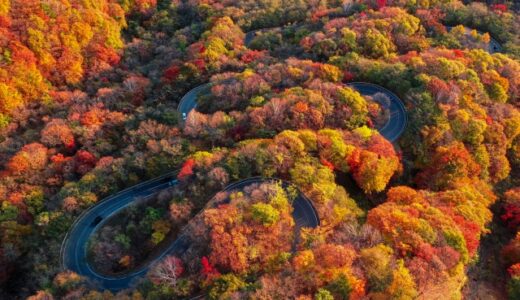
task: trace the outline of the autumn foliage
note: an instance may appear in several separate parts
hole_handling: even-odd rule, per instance
[[[188,159],[183,165],[179,173],[178,173],[177,177],[179,180],[183,180],[192,175],[193,173],[193,169],[195,164],[195,160],[191,159]]]
[[[482,1],[262,1],[244,0],[213,1],[97,0],[0,1],[0,212],[0,299],[91,299],[112,298],[181,299],[204,295],[210,299],[472,299],[485,279],[495,290],[505,281],[510,299],[520,298],[519,178],[520,154],[520,26],[517,3],[509,1],[487,5]],[[148,275],[119,293],[95,290],[87,277],[60,269],[60,245],[77,217],[90,207],[121,190],[172,172],[177,176],[151,195],[126,200],[143,203],[105,221],[89,241],[88,259],[105,273],[130,272],[142,262],[155,261],[156,254],[182,236],[174,250],[149,268]],[[370,82],[392,91],[405,104],[407,128],[394,144],[380,134],[391,119],[390,100],[384,93],[371,94],[348,85],[354,81]],[[293,212],[297,193],[305,195],[321,223],[315,228],[298,228],[306,217]],[[185,116],[176,109],[184,93],[208,82],[196,97],[196,108]],[[282,179],[289,187],[272,182],[221,192],[226,186],[251,177]],[[485,249],[493,241],[511,241]],[[471,273],[483,269],[486,279]]]

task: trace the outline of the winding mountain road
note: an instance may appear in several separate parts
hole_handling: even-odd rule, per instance
[[[381,135],[391,142],[395,142],[405,130],[407,123],[407,115],[405,107],[399,97],[387,89],[375,84],[363,82],[354,82],[346,84],[353,88],[364,96],[372,96],[377,93],[384,93],[390,100],[390,105],[384,108],[390,110],[390,118],[381,128],[377,128]],[[198,94],[211,86],[211,83],[206,83],[195,88],[189,91],[181,100],[178,107],[178,111],[182,114],[184,120],[191,110],[195,109],[197,105],[196,100]]]
[[[245,33],[244,44],[245,46],[249,47],[250,44],[255,37],[256,37],[257,33],[267,29],[260,29],[258,30],[253,30]]]
[[[390,99],[390,104],[381,103],[385,109],[388,109],[390,116],[387,122],[382,126],[377,129],[381,135],[391,142],[394,142],[401,136],[405,129],[407,124],[407,115],[405,107],[401,99],[392,92],[387,89],[375,84],[363,82],[354,82],[346,84],[353,88],[364,96],[372,96],[378,93],[382,93]]]
[[[178,183],[176,178],[178,171],[174,171],[167,174],[126,189],[103,200],[84,212],[78,217],[65,237],[61,249],[61,257],[62,269],[69,269],[89,279],[98,288],[116,291],[130,287],[138,280],[144,276],[152,265],[168,254],[179,254],[185,251],[191,244],[188,237],[183,233],[158,255],[144,265],[139,267],[131,272],[118,276],[108,276],[100,274],[92,269],[87,260],[87,247],[89,239],[109,218],[130,205],[136,200],[150,197],[162,190],[169,188]],[[403,132],[407,123],[406,111],[402,102],[397,96],[385,88],[371,83],[356,82],[347,84],[363,95],[371,96],[377,93],[384,93],[390,100],[390,105],[384,108],[390,109],[390,118],[386,124],[378,129],[383,136],[394,143]],[[292,215],[295,221],[295,229],[296,239],[299,239],[299,232],[302,227],[309,227],[314,228],[320,225],[320,221],[316,211],[311,202],[301,191],[293,203],[293,211]],[[206,83],[191,90],[183,96],[177,107],[184,120],[191,110],[195,109],[197,105],[196,98],[199,93],[209,90],[211,83]],[[243,188],[248,185],[276,179],[269,179],[254,177],[231,184],[223,190],[228,191]],[[246,33],[245,44],[250,43],[259,30]],[[282,187],[287,187],[291,183],[282,181]]]
[[[134,202],[135,200],[149,197],[159,191],[167,188],[177,183],[176,176],[177,172],[171,172],[157,178],[142,183],[124,190],[101,201],[94,206],[82,213],[76,220],[67,234],[62,245],[61,252],[61,258],[62,268],[71,270],[90,279],[96,287],[113,290],[119,290],[129,286],[135,279],[139,278],[146,273],[147,268],[140,268],[131,273],[119,277],[117,276],[109,277],[99,274],[92,269],[87,260],[87,247],[88,241],[92,234],[98,229],[112,216]],[[177,241],[168,248],[169,250],[177,245]],[[158,257],[154,261],[160,259],[164,254]]]
[[[199,93],[200,93],[204,91],[209,91],[212,85],[212,83],[207,83],[198,86],[192,89],[185,94],[181,99],[178,105],[177,109],[182,115],[183,120],[185,120],[187,116],[190,111],[196,108],[197,104],[196,99]]]
[[[173,186],[178,183],[176,178],[177,170],[124,190],[103,200],[80,215],[64,239],[61,250],[61,257],[62,269],[67,269],[75,272],[89,279],[94,286],[100,289],[105,289],[116,291],[130,287],[146,274],[152,265],[168,254],[180,254],[187,250],[191,244],[188,237],[182,232],[177,239],[151,260],[131,272],[120,275],[109,276],[97,273],[89,264],[87,258],[87,248],[90,237],[112,216],[132,204],[135,200],[149,197],[162,190]],[[311,202],[302,192],[293,202],[293,217],[295,221],[295,233],[298,238],[301,227],[317,227],[320,223],[317,213]],[[223,190],[230,191],[243,188],[252,184],[277,180],[255,177],[232,183]],[[290,183],[282,181],[282,187],[288,187]]]

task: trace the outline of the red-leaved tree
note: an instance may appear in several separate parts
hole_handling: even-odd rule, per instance
[[[191,159],[186,160],[181,169],[178,175],[177,174],[177,179],[182,180],[184,180],[192,175],[193,175],[193,169],[195,162],[194,160],[190,158]]]
[[[201,260],[202,269],[201,272],[206,278],[210,280],[220,275],[219,271],[211,264],[206,256],[203,256]]]

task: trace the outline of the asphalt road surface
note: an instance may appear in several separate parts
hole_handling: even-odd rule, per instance
[[[211,87],[212,83],[207,83],[198,86],[192,89],[185,94],[181,99],[178,105],[177,110],[181,113],[183,121],[185,120],[190,111],[197,107],[196,98],[200,92],[208,91]],[[269,28],[266,28],[254,30],[245,33],[244,41],[244,45],[248,46],[255,37],[256,37],[257,33],[265,31],[272,29],[278,28],[280,27],[273,27]]]
[[[172,172],[165,175],[142,183],[122,191],[105,199],[80,215],[65,238],[61,248],[62,267],[73,271],[90,279],[97,288],[115,291],[130,287],[147,273],[149,267],[169,253],[181,253],[189,247],[189,240],[182,234],[160,254],[145,265],[129,273],[119,276],[106,276],[96,273],[87,262],[87,243],[92,234],[98,229],[112,216],[131,204],[137,199],[147,198],[162,190],[177,184],[176,176],[177,172]],[[403,103],[395,94],[377,85],[361,82],[348,84],[364,95],[372,95],[379,92],[385,93],[390,99],[390,120],[381,128],[377,128],[384,137],[393,142],[400,136],[406,127],[407,119]],[[310,200],[301,193],[293,203],[293,217],[295,221],[296,238],[300,237],[299,232],[302,227],[315,227],[319,225],[319,218]],[[211,87],[211,83],[207,83],[190,90],[181,100],[178,109],[185,119],[187,114],[197,106],[196,99],[199,93]],[[225,190],[239,189],[251,184],[267,180],[260,178],[250,178],[230,185]],[[284,187],[289,186],[288,182],[283,182]],[[251,40],[254,35],[248,33]]]
[[[260,30],[256,30],[250,31],[245,33],[244,44],[247,48],[255,37],[256,37],[257,33],[262,31],[262,29],[258,29]]]
[[[380,86],[374,84],[362,82],[356,82],[347,84],[352,87],[365,96],[371,96],[377,93],[384,93],[390,100],[390,107],[384,107],[390,110],[390,119],[383,127],[377,128],[382,135],[391,142],[395,142],[405,130],[407,123],[407,114],[403,102],[392,92]],[[191,110],[195,109],[197,105],[196,100],[198,93],[202,92],[210,87],[212,83],[207,83],[191,89],[181,100],[178,106],[178,110],[182,115],[183,119],[185,119]]]
[[[187,250],[190,245],[189,238],[183,233],[157,256],[132,272],[117,276],[105,276],[94,271],[88,263],[87,258],[87,247],[89,239],[95,231],[101,227],[109,218],[134,202],[134,200],[149,197],[162,190],[177,184],[176,176],[177,172],[172,172],[127,189],[105,199],[80,215],[65,238],[61,250],[62,268],[73,271],[89,279],[94,287],[116,291],[131,287],[148,272],[150,266],[157,262],[167,254],[179,254]],[[316,227],[320,224],[316,211],[307,197],[300,193],[293,203],[293,217],[295,221],[295,233],[297,238],[302,227]],[[258,183],[274,179],[265,179],[256,177],[239,181],[228,186],[223,190],[230,191],[236,189],[241,189],[251,184]],[[287,187],[290,183],[282,182],[282,186]]]
[[[190,111],[196,108],[197,104],[196,99],[199,93],[201,92],[208,91],[211,87],[212,83],[207,83],[198,86],[192,89],[183,96],[180,101],[177,109],[182,115],[183,120],[185,120],[187,116]]]
[[[119,276],[106,276],[96,273],[87,262],[87,243],[92,234],[98,229],[112,216],[131,204],[137,199],[147,198],[162,190],[177,184],[176,176],[177,172],[172,172],[127,189],[105,199],[81,214],[73,225],[64,240],[61,251],[62,263],[62,268],[71,270],[90,279],[97,288],[115,291],[130,287],[147,273],[148,268],[167,254],[182,253],[191,245],[188,237],[182,234],[160,254],[145,265],[129,273]],[[376,85],[368,83],[357,82],[347,84],[366,96],[371,96],[379,92],[386,94],[391,101],[389,106],[390,114],[390,119],[385,125],[378,129],[383,136],[392,142],[398,139],[405,129],[407,122],[406,111],[402,102],[397,96],[388,90]],[[293,202],[293,217],[295,221],[296,238],[300,237],[299,232],[302,227],[317,227],[320,223],[317,213],[311,202],[302,192]],[[199,93],[210,88],[212,83],[207,83],[190,90],[180,101],[178,108],[184,120],[189,112],[197,107],[196,98]],[[241,189],[248,185],[273,179],[265,179],[256,177],[243,180],[229,185],[225,190]],[[246,33],[244,44],[248,46],[259,30]],[[490,52],[496,52],[502,49],[496,40],[492,39],[490,45]],[[290,183],[282,181],[282,186],[287,187]]]
[[[75,222],[65,238],[61,248],[62,268],[71,270],[83,276],[88,277],[95,286],[103,289],[118,290],[125,288],[131,285],[135,279],[139,278],[146,273],[147,267],[139,268],[133,272],[120,277],[109,277],[96,273],[87,262],[87,243],[92,234],[98,229],[112,216],[131,204],[136,200],[148,197],[159,191],[169,187],[177,183],[176,176],[177,172],[172,172],[162,176],[142,183],[133,187],[124,190],[103,200],[80,215]],[[171,248],[178,246],[181,240],[177,240],[162,254],[153,261],[160,259]]]
[[[390,100],[390,105],[383,108],[389,109],[390,115],[389,119],[381,128],[377,128],[381,135],[385,137],[388,141],[394,142],[401,136],[405,129],[407,124],[407,114],[403,102],[392,92],[378,85],[362,82],[347,83],[347,85],[352,87],[364,96],[372,96],[377,93],[384,93]]]

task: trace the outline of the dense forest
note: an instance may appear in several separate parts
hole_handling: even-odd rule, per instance
[[[520,299],[520,4],[516,1],[405,0],[81,0],[0,0],[0,299],[356,299]],[[63,266],[63,246],[76,222],[93,207],[111,200],[121,191],[171,172],[176,175],[160,190],[130,198],[132,204],[93,222],[85,256],[92,269],[106,276],[122,276],[149,266],[139,279],[122,288],[105,289],[91,279]],[[367,95],[354,87],[355,81],[377,85],[402,100],[406,111],[406,129],[395,142],[379,133],[394,116],[388,108],[392,100],[385,92]],[[319,218],[319,226],[299,228],[295,204],[304,197]],[[177,110],[181,100],[191,89],[203,87],[190,113]]]

